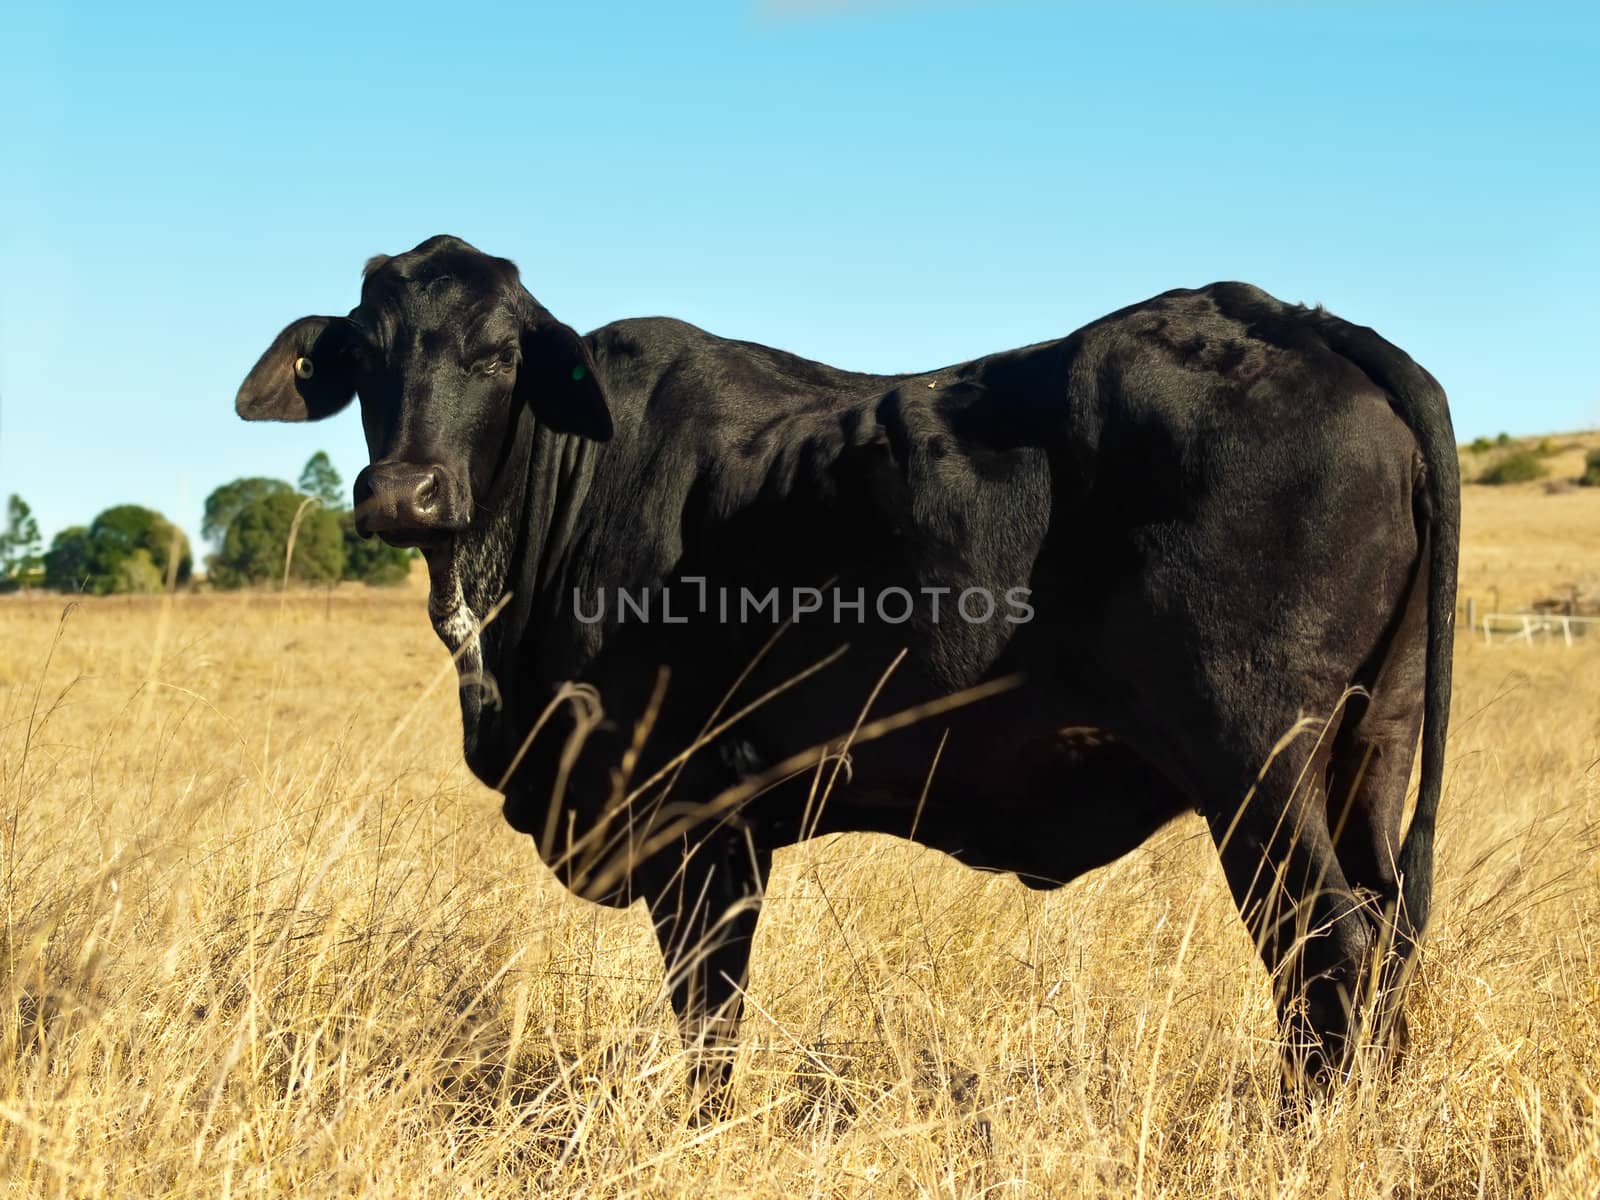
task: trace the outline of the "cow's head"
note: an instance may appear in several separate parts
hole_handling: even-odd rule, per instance
[[[355,481],[356,527],[396,545],[434,547],[467,528],[492,488],[513,424],[522,407],[550,429],[605,441],[612,433],[611,419],[590,351],[574,330],[552,317],[523,287],[514,263],[484,254],[460,239],[439,235],[396,257],[378,256],[366,265],[360,304],[346,317],[307,316],[283,329],[238,390],[236,410],[245,420],[316,421],[337,412],[358,394],[371,462]]]

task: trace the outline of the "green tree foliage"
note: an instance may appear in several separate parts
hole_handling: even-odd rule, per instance
[[[293,557],[288,574],[290,580],[303,583],[333,584],[343,576],[345,562],[344,543],[338,514],[324,510],[316,500],[290,491],[263,494],[243,507],[226,528],[219,552],[212,558],[209,579],[218,586],[226,588],[283,581],[290,537],[293,532]]]
[[[136,505],[119,505],[105,510],[96,517],[89,527],[91,547],[91,568],[98,579],[116,581],[122,562],[140,549],[147,551],[151,561],[164,579],[171,575],[177,584],[187,583],[192,571],[192,557],[186,536],[159,512]],[[114,584],[105,590],[118,591]]]
[[[1480,454],[1485,454],[1493,449],[1494,444],[1487,436],[1481,436],[1474,439],[1471,443],[1469,448],[1473,453]]]
[[[74,526],[59,531],[53,539],[50,548],[44,555],[45,587],[61,591],[92,590],[89,586],[91,551],[88,527]]]
[[[200,535],[219,549],[229,527],[242,510],[257,500],[269,495],[293,493],[293,488],[284,481],[262,477],[249,477],[234,480],[215,489],[206,499]]]
[[[299,491],[303,494],[317,498],[326,510],[335,511],[345,507],[345,497],[341,479],[326,452],[318,450],[307,462],[299,478]]]
[[[216,587],[229,588],[282,581],[289,529],[302,503],[309,498],[319,501],[301,515],[291,581],[321,584],[346,579],[381,585],[403,582],[409,571],[411,552],[390,547],[376,539],[361,539],[355,532],[353,514],[345,507],[342,483],[327,454],[319,451],[308,460],[301,474],[299,493],[285,481],[262,477],[241,478],[216,488],[206,500],[201,533],[218,548],[208,560],[208,578]]]
[[[1526,449],[1515,449],[1500,457],[1478,476],[1478,483],[1495,485],[1530,481],[1541,478],[1548,474],[1548,470],[1533,451]]]
[[[37,523],[28,505],[17,494],[12,494],[7,501],[4,525],[0,529],[0,591],[11,590],[21,586],[38,584],[42,579],[43,560],[41,556],[42,542]]]
[[[175,585],[187,582],[192,570],[192,558],[186,537],[160,513],[137,505],[120,505],[101,512],[88,527],[71,527],[58,533],[43,558],[44,582],[50,588],[101,595],[127,591],[141,592],[162,590],[170,578]]]
[[[1580,484],[1586,486],[1600,486],[1600,448],[1589,450],[1586,456],[1585,469],[1579,480]]]
[[[163,573],[157,566],[148,550],[139,546],[118,564],[112,591],[120,593],[158,593],[164,589],[165,581]]]
[[[1507,432],[1503,431],[1496,436],[1495,445],[1503,448],[1512,445],[1512,439]]]
[[[412,553],[408,550],[389,546],[376,537],[363,538],[355,531],[354,514],[347,511],[339,514],[345,556],[344,579],[359,580],[371,586],[388,586],[403,582],[409,574]]]

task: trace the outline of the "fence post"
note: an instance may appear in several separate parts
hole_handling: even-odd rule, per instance
[[[1474,630],[1477,626],[1477,618],[1476,620],[1477,609],[1476,598],[1473,596],[1468,596],[1466,602],[1467,627]]]

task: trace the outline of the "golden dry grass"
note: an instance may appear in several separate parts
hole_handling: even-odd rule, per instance
[[[1536,600],[1547,597],[1565,599],[1575,587],[1592,602],[1600,600],[1600,487],[1570,487],[1551,493],[1545,480],[1531,483],[1464,487],[1462,501],[1463,538],[1459,582],[1461,597],[1476,596],[1480,610],[1522,611]]]
[[[680,1118],[682,1052],[660,990],[661,965],[642,913],[607,911],[567,898],[460,763],[453,679],[415,593],[342,592],[326,597],[208,596],[64,603],[53,596],[0,601],[0,1182],[16,1196],[1407,1196],[1600,1196],[1600,647],[1487,647],[1463,637],[1429,952],[1409,1007],[1415,1050],[1391,1082],[1366,1076],[1290,1130],[1273,1121],[1274,1027],[1266,983],[1198,819],[1182,820],[1120,863],[1046,895],[885,838],[832,838],[781,853],[758,941],[729,1120],[700,1128]],[[1600,519],[1541,520],[1570,498],[1472,489],[1465,560],[1542,570],[1593,545]]]

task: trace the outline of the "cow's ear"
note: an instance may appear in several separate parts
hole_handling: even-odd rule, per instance
[[[517,393],[543,424],[558,432],[572,433],[601,442],[611,439],[614,427],[590,348],[572,328],[549,317],[524,332],[521,342],[522,361],[518,368]]]
[[[359,371],[361,334],[347,318],[312,316],[294,322],[278,335],[242,383],[236,398],[237,415],[248,420],[293,421],[317,420],[331,415],[346,406],[354,395]]]

